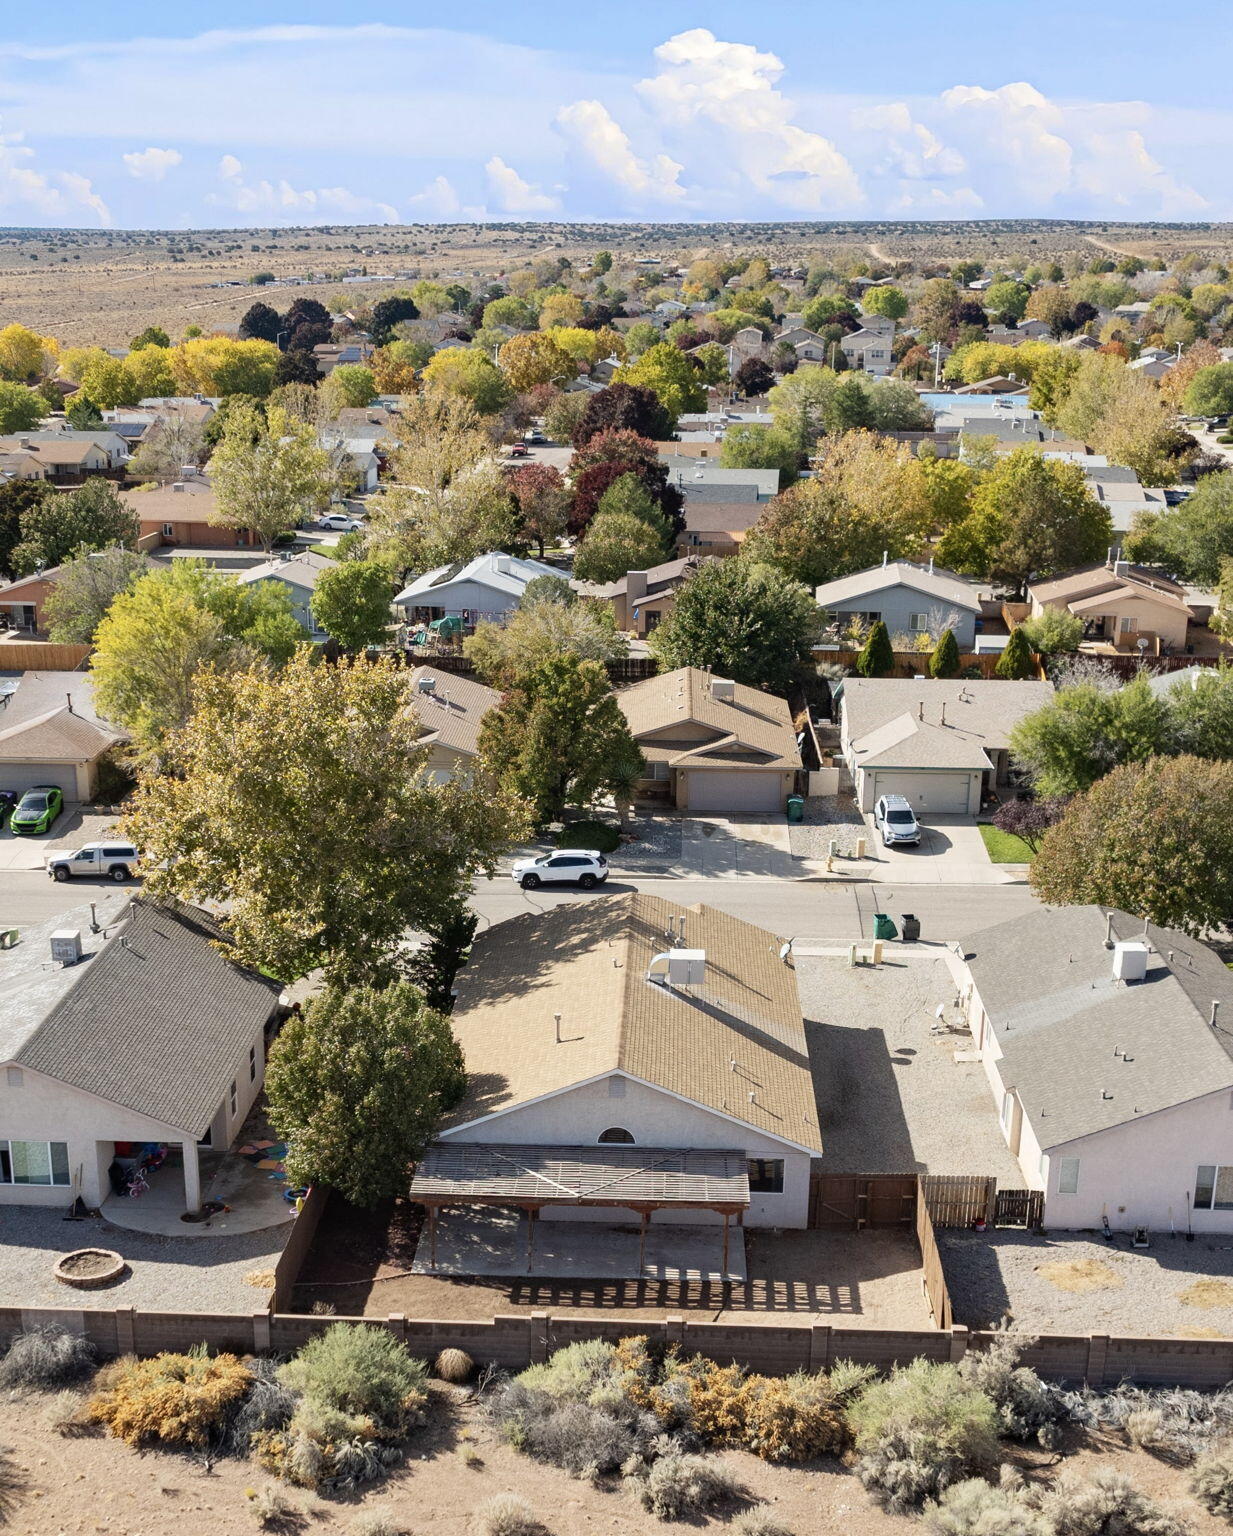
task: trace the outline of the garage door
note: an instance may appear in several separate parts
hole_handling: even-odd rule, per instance
[[[957,773],[929,773],[897,771],[874,773],[873,801],[885,794],[898,794],[907,799],[917,813],[924,816],[931,814],[963,814],[969,812],[969,793],[970,775]]]
[[[691,770],[688,779],[688,807],[694,811],[734,812],[748,814],[783,814],[786,804],[780,773],[746,773],[718,770]]]
[[[67,800],[76,800],[76,772],[73,766],[61,764],[56,765],[34,763],[21,765],[0,765],[0,790],[25,791],[36,785],[55,785],[61,788]]]

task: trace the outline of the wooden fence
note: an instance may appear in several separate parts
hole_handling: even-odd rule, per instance
[[[401,653],[407,665],[414,666],[422,664],[452,675],[471,677],[475,675],[475,669],[470,659],[463,654],[419,655],[409,649]],[[658,663],[653,656],[620,658],[606,664],[610,679],[614,684],[638,681],[658,675]]]
[[[916,1174],[860,1176],[815,1174],[811,1175],[808,1224],[811,1229],[841,1228],[859,1231],[877,1227],[912,1227],[918,1201],[918,1179]]]
[[[81,670],[92,651],[92,646],[32,641],[0,642],[0,671],[68,671]]]
[[[274,1271],[275,1281],[269,1304],[269,1309],[272,1313],[290,1305],[294,1287],[314,1239],[329,1198],[328,1191],[322,1186],[314,1186],[308,1192],[292,1227],[288,1241],[279,1257]]]
[[[915,1230],[921,1257],[923,1287],[935,1324],[939,1329],[949,1331],[953,1325],[953,1313],[942,1260],[935,1238],[934,1225],[922,1181],[918,1181],[919,1187],[915,1213]]]
[[[894,652],[894,669],[887,675],[893,677],[906,677],[927,676],[931,651]],[[961,653],[959,659],[961,670],[971,667],[978,668],[983,679],[995,678],[1000,653]],[[853,650],[821,649],[814,647],[813,656],[815,661],[836,664],[854,672],[860,652]],[[1036,669],[1038,677],[1043,680],[1047,676],[1040,658],[1036,657]]]
[[[984,1220],[990,1225],[994,1225],[997,1179],[993,1176],[943,1175],[925,1175],[922,1179],[922,1190],[933,1226],[944,1228],[969,1228],[978,1220]]]

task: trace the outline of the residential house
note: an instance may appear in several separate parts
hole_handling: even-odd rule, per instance
[[[40,477],[54,482],[77,484],[90,475],[105,474],[113,468],[113,454],[104,446],[92,440],[66,434],[50,433],[0,436],[0,452],[18,454],[21,458],[38,464],[43,472]],[[122,445],[125,458],[128,452],[123,439],[113,434],[116,442]],[[34,478],[27,473],[23,478]]]
[[[871,811],[880,795],[902,794],[921,816],[948,814],[976,816],[986,795],[1007,787],[1010,781],[1010,734],[1019,721],[1047,703],[1053,695],[1052,684],[1041,681],[869,678],[844,678],[841,699],[841,750],[855,785],[857,802],[862,811]]]
[[[668,299],[656,304],[653,312],[665,322],[674,321],[688,312],[688,306],[678,300]]]
[[[673,609],[678,592],[706,559],[688,555],[642,571],[633,571],[616,581],[605,584],[571,583],[582,596],[608,602],[612,608],[616,629],[645,639]]]
[[[313,611],[312,602],[315,585],[322,572],[335,568],[338,562],[312,549],[305,549],[292,554],[277,555],[238,574],[237,581],[242,585],[270,582],[286,587],[290,595],[293,614],[314,642],[323,642],[329,638],[328,633],[319,623]]]
[[[124,492],[124,498],[138,517],[142,547],[169,547],[195,549],[260,548],[261,541],[254,531],[212,522],[216,512],[216,497],[208,479],[198,475],[164,486]]]
[[[358,341],[343,343],[324,343],[316,345],[313,349],[320,376],[325,377],[339,364],[359,364],[366,361],[372,350],[368,344]]]
[[[1170,354],[1165,357],[1142,355],[1126,365],[1129,370],[1140,373],[1149,378],[1158,382],[1168,374],[1176,364],[1176,355]]]
[[[1228,1128],[1233,1089],[1233,1039],[1225,1023],[1233,1010],[1233,978],[1221,958],[1201,942],[1114,909],[1091,905],[1037,908],[974,934],[955,963],[957,981],[1004,1135],[1029,1186],[1044,1192],[1044,1227],[1059,1230],[1094,1230],[1106,1223],[1116,1232],[1227,1234],[1233,1232],[1233,1144]]]
[[[18,449],[10,451],[0,451],[0,480],[27,479],[46,479],[48,475],[48,467],[36,454]]]
[[[961,652],[974,652],[981,605],[979,589],[962,576],[930,565],[926,567],[907,561],[894,561],[823,584],[816,589],[816,598],[837,636],[856,618],[868,627],[881,620],[892,634],[929,634],[937,637],[946,629],[951,629]]]
[[[955,394],[959,396],[974,395],[1022,395],[1025,389],[1024,381],[1012,375],[998,375],[955,388]]]
[[[33,635],[46,631],[45,603],[48,597],[55,587],[60,568],[56,566],[0,586],[0,613],[6,617],[11,628],[28,631]]]
[[[1112,312],[1114,316],[1120,319],[1134,322],[1144,318],[1150,313],[1152,307],[1149,301],[1145,300],[1131,302],[1115,307]]]
[[[745,484],[694,485],[688,482],[683,486],[685,527],[676,540],[677,553],[681,556],[725,556],[735,554],[748,531],[758,522],[769,497],[759,497],[756,486]]]
[[[767,352],[766,338],[762,330],[755,326],[747,326],[737,331],[729,343],[731,351],[740,362],[754,358],[763,358]]]
[[[467,1061],[470,1089],[418,1166],[410,1197],[430,1206],[429,1244],[434,1250],[438,1206],[511,1203],[538,1219],[630,1224],[623,1199],[639,1217],[641,1236],[629,1242],[632,1277],[642,1274],[659,1226],[713,1226],[721,1274],[745,1273],[739,1227],[803,1229],[808,1225],[810,1168],[822,1145],[795,974],[774,934],[703,905],[687,908],[653,895],[630,893],[518,916],[477,935],[468,965],[458,974],[451,1025]],[[517,1262],[530,1268],[529,1241],[517,1244]]]
[[[1062,609],[1084,619],[1084,639],[1095,648],[1153,655],[1186,648],[1189,625],[1197,618],[1180,585],[1118,559],[1111,564],[1088,567],[1033,585],[1027,590],[1033,617],[1050,608]]]
[[[562,576],[560,569],[540,562],[494,551],[427,572],[410,583],[394,600],[395,607],[401,610],[408,622],[456,616],[467,622],[504,617],[516,609],[528,584],[539,576]]]
[[[96,798],[100,765],[106,754],[125,738],[124,733],[104,720],[95,709],[91,676],[82,672],[24,672],[13,689],[5,694],[0,712],[0,789],[22,792],[36,785],[57,785],[68,802],[85,802]]]
[[[1052,330],[1048,323],[1042,319],[1026,318],[1018,322],[1017,330],[1019,335],[1028,339],[1039,340],[1052,340]]]
[[[1093,351],[1098,350],[1101,344],[1098,338],[1085,333],[1078,333],[1061,341],[1059,345],[1065,348],[1081,351]]]
[[[1142,487],[1136,472],[1127,466],[1109,464],[1102,456],[1093,455],[1075,460],[1081,464],[1089,490],[1109,510],[1115,534],[1121,537],[1130,531],[1137,517],[1144,514],[1159,514],[1168,510],[1164,490]]]
[[[441,784],[455,778],[470,781],[479,753],[479,738],[484,716],[501,702],[501,693],[466,676],[445,672],[427,665],[418,665],[411,672],[411,707],[422,729],[421,744],[431,747],[427,770],[434,781]]]
[[[50,417],[36,430],[5,435],[0,441],[5,447],[11,448],[16,444],[32,444],[31,452],[39,453],[39,443],[63,443],[92,444],[101,450],[105,457],[105,467],[109,470],[121,470],[126,466],[129,455],[128,441],[110,426],[75,430],[64,421]]]
[[[783,699],[689,666],[639,682],[617,694],[633,736],[646,760],[648,774],[638,793],[663,799],[682,810],[781,816],[803,766],[788,704]]]
[[[866,322],[857,330],[846,334],[839,344],[851,368],[864,371],[874,377],[884,377],[890,373],[894,365],[893,351],[894,331],[893,321],[889,331]],[[870,316],[867,321],[879,320],[883,317]]]
[[[225,1150],[236,1136],[264,1081],[266,1035],[277,1018],[280,983],[234,964],[220,948],[227,936],[214,919],[195,907],[160,904],[126,892],[108,891],[42,925],[25,928],[16,947],[0,955],[0,1205],[37,1205],[68,1209],[77,1195],[91,1208],[103,1207],[110,1194],[109,1169],[124,1144],[166,1144],[182,1166],[185,1210],[200,1208],[199,1143]]]

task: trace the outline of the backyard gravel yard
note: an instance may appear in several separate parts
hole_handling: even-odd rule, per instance
[[[148,1310],[246,1314],[265,1309],[273,1282],[269,1280],[292,1226],[244,1235],[177,1239],[123,1230],[99,1218],[68,1222],[58,1210],[8,1206],[0,1217],[0,1306],[111,1308],[129,1306]],[[57,1282],[51,1268],[62,1253],[91,1246],[115,1250],[130,1266],[118,1282],[97,1290],[79,1291]]]
[[[938,1003],[952,1003],[956,989],[943,959],[906,958],[889,945],[887,962],[880,967],[847,965],[846,958],[797,956],[796,965],[824,1149],[823,1170],[828,1173],[871,1173],[913,1172],[996,1175],[1001,1187],[1023,1187],[1023,1178],[1001,1135],[992,1096],[980,1064],[955,1062],[954,1051],[973,1048],[966,1027],[931,1034]]]
[[[1128,1234],[1116,1234],[1114,1244],[1083,1234],[1040,1234],[1006,1229],[984,1234],[944,1229],[936,1232],[956,1322],[973,1327],[991,1326],[1009,1315],[1016,1329],[1042,1333],[1109,1334],[1133,1337],[1177,1336],[1200,1338],[1233,1336],[1233,1245],[1223,1238],[1198,1238],[1192,1243],[1154,1233],[1149,1250],[1133,1250]]]
[[[803,822],[789,824],[789,842],[792,855],[797,858],[824,859],[828,856],[830,839],[835,839],[838,853],[854,856],[857,837],[866,836],[872,842],[864,819],[851,796],[819,796],[806,799]]]

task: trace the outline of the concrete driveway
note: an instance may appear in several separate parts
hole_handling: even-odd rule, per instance
[[[874,881],[896,883],[1012,884],[1021,881],[1021,874],[991,863],[977,824],[972,818],[958,815],[936,815],[921,823],[922,835],[920,845],[885,847],[869,813],[865,817],[869,828],[868,854],[869,876]]]
[[[0,871],[39,871],[44,870],[47,856],[53,852],[72,851],[87,842],[101,839],[118,818],[112,813],[99,813],[90,806],[69,802],[48,833],[42,836],[14,835],[7,826],[0,830]]]

